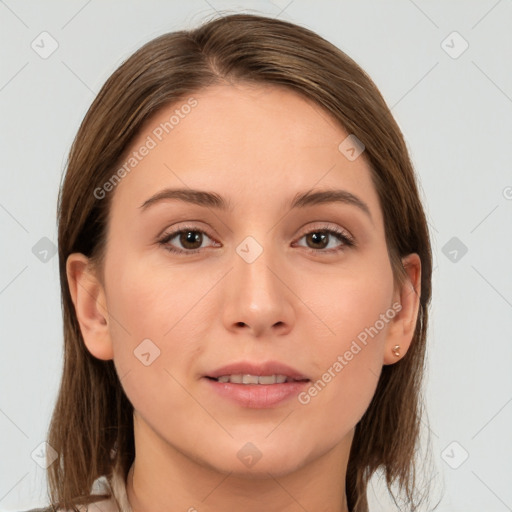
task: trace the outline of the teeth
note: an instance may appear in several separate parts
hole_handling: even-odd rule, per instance
[[[259,384],[259,378],[261,377],[250,375],[251,374],[246,374],[242,376],[242,383],[245,384]]]
[[[275,384],[277,381],[277,377],[276,375],[272,375],[270,376],[262,376],[255,378],[258,383],[263,384]]]
[[[235,374],[233,375],[227,375],[219,377],[217,380],[222,383],[249,384],[268,384],[283,383],[287,381],[293,381],[295,380],[284,375],[257,376],[248,374]]]

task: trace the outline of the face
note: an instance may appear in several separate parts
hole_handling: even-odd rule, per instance
[[[108,345],[123,387],[136,412],[137,435],[157,439],[162,453],[179,453],[206,466],[227,472],[256,475],[282,474],[301,467],[330,450],[349,445],[354,428],[372,399],[383,364],[388,364],[400,302],[387,252],[382,213],[364,152],[357,158],[338,147],[349,135],[317,105],[286,89],[263,86],[214,86],[195,94],[187,109],[187,100],[158,112],[145,126],[131,146],[126,159],[137,150],[137,162],[112,191],[103,295],[108,314],[105,339],[87,342],[90,352],[103,359]],[[249,385],[213,381],[212,376],[258,372],[263,375],[292,373],[306,382]],[[204,205],[185,200],[185,196],[148,201],[167,188],[208,192],[224,199],[225,209],[212,201]],[[307,201],[291,206],[299,195],[321,191],[341,191],[336,201]],[[254,365],[248,368],[221,368],[236,363]]]

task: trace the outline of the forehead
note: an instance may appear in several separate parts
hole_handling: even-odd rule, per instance
[[[364,194],[367,202],[376,204],[377,198],[371,180],[370,169],[363,155],[351,162],[338,148],[349,135],[330,114],[314,102],[287,88],[269,85],[230,84],[209,87],[161,109],[146,122],[128,149],[122,165],[132,159],[133,166],[117,186],[114,195],[114,204],[123,205],[141,203],[164,186],[177,186],[213,190],[229,197],[238,195],[241,204],[256,195],[268,200],[315,188],[344,188],[359,195]]]
[[[192,96],[198,102],[188,115],[184,116],[172,131],[178,139],[181,135],[186,137],[190,134],[185,128],[193,126],[194,132],[201,137],[201,143],[207,146],[209,139],[222,140],[224,148],[243,149],[249,152],[259,153],[257,144],[264,142],[270,150],[303,147],[328,147],[345,132],[324,109],[311,100],[288,88],[271,85],[237,84],[233,85],[219,85],[207,88]],[[149,128],[169,120],[169,111],[162,110],[145,128]],[[184,109],[185,99],[170,107],[170,111]]]

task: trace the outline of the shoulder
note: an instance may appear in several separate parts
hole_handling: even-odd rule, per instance
[[[127,497],[124,479],[120,476],[115,474],[112,481],[112,488],[109,481],[104,475],[98,478],[93,484],[91,491],[93,496],[98,495],[96,500],[88,504],[75,505],[75,508],[66,509],[64,508],[56,508],[50,505],[45,507],[31,509],[19,512],[72,512],[75,510],[79,512],[122,512],[132,512]],[[115,497],[118,498],[120,505],[119,507]]]
[[[61,508],[57,509],[51,506],[46,507],[30,509],[29,510],[21,511],[19,512],[71,512],[71,510],[66,511],[65,509]],[[87,512],[87,506],[85,505],[80,505],[82,506],[77,506],[77,510],[81,512]]]
[[[37,508],[21,511],[19,512],[55,512],[55,510],[53,507],[49,506],[50,507]]]
[[[79,505],[76,507],[78,511],[83,512],[120,512],[118,507],[113,499],[109,499],[91,503],[88,505]],[[56,509],[51,506],[31,509],[22,511],[19,512],[72,512],[72,509],[66,510],[62,508]]]
[[[50,506],[49,507],[37,508],[32,509],[23,511],[19,511],[22,512],[55,512],[54,508]]]

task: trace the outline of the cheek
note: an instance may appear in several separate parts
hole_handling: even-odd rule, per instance
[[[382,264],[365,265],[356,272],[351,271],[350,275],[341,273],[321,281],[323,293],[315,286],[315,295],[310,302],[311,308],[322,321],[316,333],[316,342],[311,354],[316,379],[300,400],[304,405],[313,404],[329,415],[334,413],[339,421],[346,417],[347,424],[361,417],[367,408],[373,396],[383,364],[384,343],[389,325],[395,313],[392,307],[393,285],[393,278],[390,265]]]
[[[173,272],[149,265],[145,265],[140,261],[125,260],[118,260],[110,269],[110,284],[106,284],[110,292],[107,299],[110,316],[110,334],[114,351],[114,360],[120,377],[130,374],[130,379],[126,379],[127,392],[135,401],[139,390],[142,400],[144,392],[142,387],[132,389],[127,381],[143,383],[146,388],[159,389],[164,381],[169,381],[171,374],[187,372],[190,368],[190,363],[201,348],[193,340],[199,339],[198,330],[204,329],[204,322],[197,321],[203,314],[200,301],[209,285],[202,279],[191,279],[182,272]]]
[[[351,341],[359,337],[364,339],[365,329],[377,324],[379,334],[372,337],[376,342],[368,346],[371,352],[372,346],[378,346],[380,341],[384,336],[388,322],[384,324],[379,319],[387,312],[392,311],[393,285],[393,276],[391,266],[384,256],[383,258],[363,258],[352,265],[348,265],[344,268],[316,277],[314,288],[305,283],[300,293],[308,298],[308,305],[317,318],[321,320],[322,329],[317,330],[323,340],[321,346],[335,350],[348,349]]]
[[[109,310],[112,314],[126,329],[120,333],[122,337],[126,337],[126,331],[130,332],[130,337],[134,340],[148,338],[163,341],[171,337],[175,331],[179,330],[181,322],[189,323],[188,319],[194,316],[194,309],[198,304],[208,288],[207,277],[193,278],[187,273],[177,270],[146,264],[139,259],[132,261],[127,259],[123,261],[117,261],[115,267],[111,267],[111,293],[108,298],[109,302]]]
[[[193,370],[191,365],[201,347],[193,340],[199,338],[193,330],[202,326],[196,321],[201,312],[199,300],[205,294],[205,284],[200,280],[187,279],[183,272],[173,272],[149,265],[145,265],[140,261],[126,260],[117,262],[110,270],[110,293],[107,299],[111,316],[110,333],[114,349],[114,363],[125,393],[136,410],[146,417],[151,418],[159,417],[166,424],[171,424],[180,414],[185,415],[193,405],[180,384],[184,382],[184,376]]]

